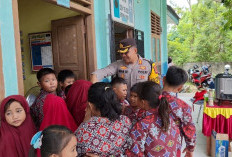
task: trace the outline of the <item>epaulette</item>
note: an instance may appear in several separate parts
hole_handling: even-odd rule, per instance
[[[143,58],[143,60],[147,61],[152,67],[153,62],[154,63],[150,58],[150,60]]]
[[[153,62],[152,60],[145,59],[147,58],[142,58],[142,60],[147,61],[149,63],[150,63],[151,66]]]

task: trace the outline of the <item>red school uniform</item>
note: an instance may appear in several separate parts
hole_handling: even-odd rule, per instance
[[[196,129],[194,124],[192,121],[192,110],[190,106],[186,103],[180,99],[170,93],[164,91],[162,94],[163,95],[167,98],[167,100],[169,103],[170,112],[170,116],[172,117],[179,128],[180,130],[181,136],[184,137],[186,144],[186,148],[193,153],[196,142]]]
[[[30,143],[31,139],[36,132],[35,126],[31,117],[30,112],[29,106],[26,100],[23,96],[19,95],[11,95],[6,98],[1,102],[0,109],[1,122],[0,131],[0,156],[3,157],[24,157],[28,156],[30,148]],[[15,127],[11,125],[6,121],[5,112],[5,106],[9,100],[10,100],[13,99],[19,102],[23,108],[25,112],[26,116],[26,118],[23,123],[19,126]]]
[[[130,136],[132,140],[132,146],[126,151],[126,155],[132,157],[141,157],[145,156],[152,157],[159,156],[172,157],[177,156],[177,151],[181,148],[181,144],[180,142],[181,140],[179,130],[170,116],[170,124],[169,128],[167,132],[164,132],[161,127],[162,126],[162,122],[159,116],[158,117],[158,113],[157,109],[152,109],[150,110],[145,112],[145,114],[143,118],[137,122],[130,132]]]

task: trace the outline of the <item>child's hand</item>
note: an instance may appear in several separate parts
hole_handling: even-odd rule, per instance
[[[193,152],[191,152],[186,148],[185,148],[182,153],[185,153],[185,157],[193,157]]]
[[[124,113],[126,106],[124,105],[122,105],[122,113]]]

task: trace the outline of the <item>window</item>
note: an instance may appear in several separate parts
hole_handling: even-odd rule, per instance
[[[144,32],[143,31],[135,30],[135,37],[137,48],[138,53],[140,56],[144,58]]]
[[[159,72],[160,74],[161,72],[161,34],[162,30],[160,24],[160,17],[152,11],[151,12],[151,53],[152,59],[156,64],[157,68]]]

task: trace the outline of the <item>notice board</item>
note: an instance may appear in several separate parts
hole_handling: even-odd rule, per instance
[[[116,21],[120,23],[134,27],[134,0],[113,0],[109,1],[111,2],[111,13],[113,21]]]
[[[52,68],[53,70],[53,57],[52,53],[51,36],[51,32],[43,32],[41,33],[35,33],[29,34],[29,40],[31,55],[32,67],[32,71],[38,71],[42,68]]]

